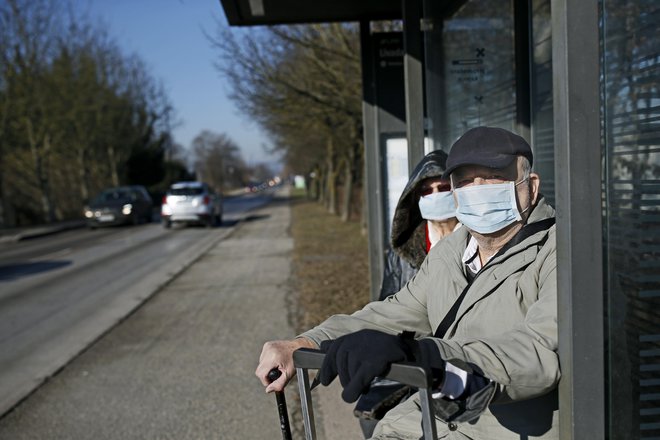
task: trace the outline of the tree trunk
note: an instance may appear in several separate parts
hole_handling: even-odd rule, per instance
[[[81,200],[85,203],[89,200],[89,172],[86,159],[86,152],[85,148],[79,148],[77,156],[78,161],[78,175],[79,179],[80,191]]]
[[[366,160],[366,147],[362,146],[365,147],[361,149],[362,165],[362,189],[361,194],[362,200],[361,207],[362,205],[361,214],[361,232],[363,236],[367,236],[368,232],[368,205],[367,194],[366,192],[368,188],[367,179],[367,173],[366,169],[367,165]]]
[[[320,198],[320,176],[321,172],[319,167],[315,166],[312,173],[310,173],[309,180],[310,180],[309,184],[309,188],[310,198],[312,200],[318,201]]]
[[[336,175],[334,143],[332,137],[328,136],[326,144],[326,162],[327,166],[326,177],[326,192],[327,190],[326,208],[330,214],[337,214],[336,203]]]
[[[352,203],[353,181],[353,163],[351,158],[349,157],[347,161],[344,170],[345,174],[344,183],[344,192],[342,213],[341,220],[344,222],[348,222],[350,219],[352,211]]]
[[[345,222],[349,221],[352,213],[353,201],[353,189],[356,175],[360,165],[361,152],[363,152],[362,143],[360,140],[359,135],[360,130],[356,125],[351,125],[351,143],[346,156],[346,160],[347,164],[345,172],[344,201],[344,206],[342,210],[342,220]]]
[[[309,173],[304,176],[305,192],[305,194],[307,199],[312,199],[313,195],[312,186],[312,179],[309,175]]]
[[[0,159],[0,228],[4,228],[10,226],[7,224],[6,211],[5,207],[6,205],[6,199],[4,196],[4,187],[3,170],[1,165],[2,163],[2,159]]]
[[[326,204],[327,196],[327,184],[326,171],[325,166],[321,165],[319,168],[319,172],[317,180],[319,189],[317,201],[321,204]]]
[[[114,147],[110,145],[107,149],[108,156],[110,167],[112,185],[116,187],[120,185],[119,180],[117,168],[117,163],[116,161]]]
[[[50,141],[48,135],[44,140],[44,155],[42,156],[37,153],[37,157],[36,161],[37,165],[37,174],[39,181],[39,187],[41,191],[42,205],[47,222],[50,223],[56,221],[55,210],[52,201],[50,192],[50,181],[47,169],[49,168],[43,162],[47,159],[50,148]]]
[[[5,141],[4,143],[5,137],[9,108],[10,99],[8,93],[3,93],[4,100],[0,106],[1,113],[0,126],[0,228],[14,226],[9,224],[9,219],[7,215],[7,207],[9,204],[5,195],[4,174],[6,169],[5,154],[3,154],[6,150]]]
[[[47,173],[47,166],[44,165],[44,160],[47,159],[51,146],[48,134],[44,136],[42,149],[40,149],[35,135],[33,130],[31,121],[26,118],[26,124],[27,134],[30,145],[34,168],[35,178],[37,181],[40,192],[41,206],[45,221],[49,223],[55,221],[55,216],[50,193],[50,186],[49,177]]]

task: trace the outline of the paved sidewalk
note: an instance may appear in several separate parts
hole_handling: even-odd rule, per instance
[[[291,252],[294,245],[289,234],[290,206],[285,196],[254,213],[231,234],[212,248],[133,313],[90,347],[0,421],[0,438],[27,439],[281,439],[274,395],[266,395],[254,374],[262,344],[268,339],[293,337],[293,331],[288,316],[295,304],[291,283]],[[337,384],[329,388],[319,387],[314,392],[318,440],[362,439],[357,419],[352,416],[352,406],[341,401],[339,388]],[[291,418],[300,418],[296,387],[288,386],[286,393]],[[293,438],[302,439],[298,431]]]

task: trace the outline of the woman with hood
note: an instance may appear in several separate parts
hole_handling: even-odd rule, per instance
[[[455,216],[455,206],[449,180],[443,180],[441,177],[446,168],[447,154],[441,150],[436,150],[427,154],[418,164],[413,171],[408,182],[401,195],[394,213],[391,231],[391,248],[387,253],[379,300],[382,300],[399,291],[416,273],[431,247],[460,226]]]
[[[398,201],[393,218],[391,232],[391,247],[387,252],[379,299],[382,300],[399,291],[417,272],[429,250],[442,239],[461,226],[455,216],[455,205],[449,180],[440,178],[446,169],[447,154],[439,149],[427,154],[414,169]],[[379,419],[392,407],[409,395],[409,388],[395,382],[377,379],[371,385],[370,390],[361,396],[353,412],[360,420],[361,427],[366,439],[370,437]]]

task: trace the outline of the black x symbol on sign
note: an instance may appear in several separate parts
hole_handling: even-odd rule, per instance
[[[475,49],[476,53],[476,57],[485,57],[485,48],[477,48]]]

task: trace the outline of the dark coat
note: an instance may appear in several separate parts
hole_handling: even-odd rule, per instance
[[[421,215],[418,204],[418,188],[425,179],[441,176],[446,168],[447,154],[441,150],[436,150],[427,154],[418,164],[413,171],[400,197],[395,210],[392,225],[390,247],[387,251],[380,296],[381,300],[397,292],[414,276],[426,256],[426,223]]]

